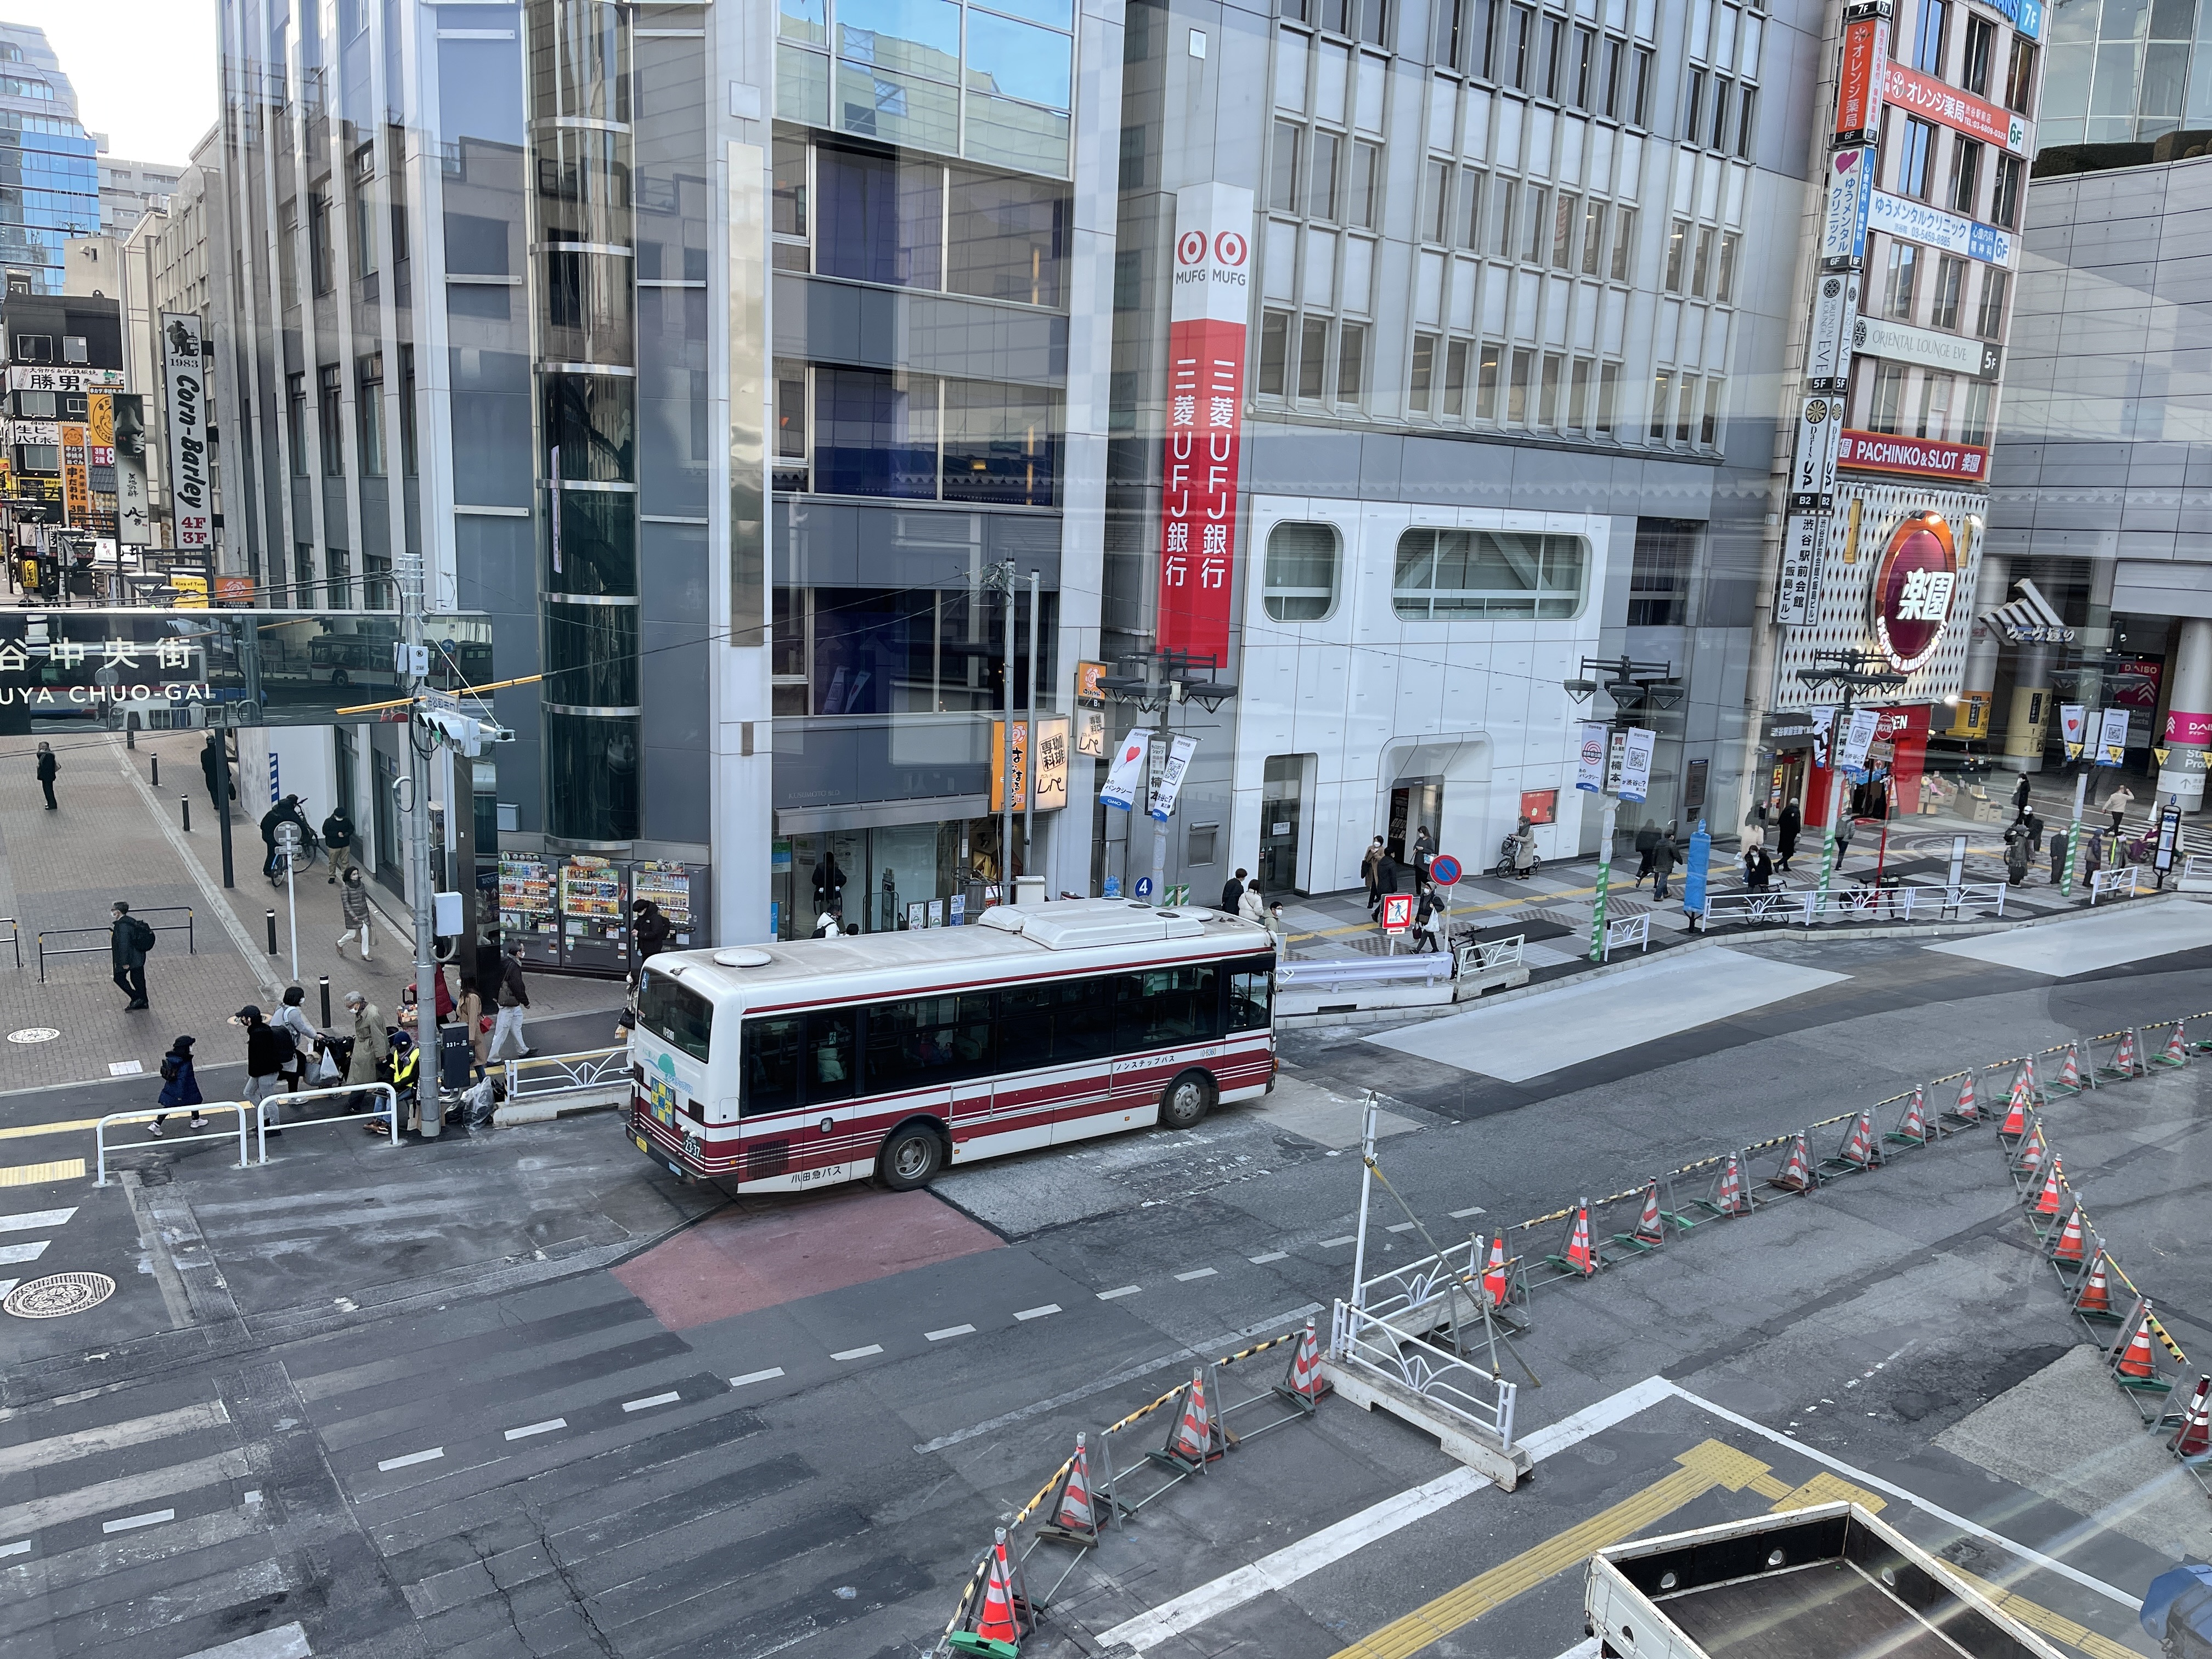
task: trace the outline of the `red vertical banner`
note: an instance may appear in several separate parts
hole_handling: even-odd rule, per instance
[[[1156,629],[1156,647],[1226,663],[1237,563],[1237,500],[1249,310],[1252,192],[1233,186],[1208,183],[1178,192],[1169,346],[1168,404],[1162,471],[1162,511]]]
[[[1841,147],[1878,143],[1889,45],[1888,6],[1875,0],[1847,8],[1841,49],[1834,143]]]

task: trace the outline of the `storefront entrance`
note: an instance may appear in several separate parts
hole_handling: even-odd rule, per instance
[[[1440,778],[1401,779],[1390,791],[1389,825],[1385,839],[1390,857],[1403,866],[1408,860],[1419,830],[1426,826],[1435,838],[1441,821],[1443,781]]]
[[[770,880],[777,938],[789,939],[810,937],[825,909],[837,915],[844,930],[873,933],[923,927],[961,925],[999,897],[1000,875],[999,819],[983,817],[915,824],[801,833],[779,837],[775,844]]]
[[[1302,800],[1303,756],[1269,757],[1265,764],[1258,874],[1261,893],[1272,896],[1297,890],[1297,871],[1302,827]]]

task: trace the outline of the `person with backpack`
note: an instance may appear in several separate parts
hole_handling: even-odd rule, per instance
[[[331,872],[326,878],[326,884],[337,884],[353,863],[352,848],[357,833],[355,823],[343,805],[339,805],[325,818],[321,828],[322,842],[329,854]]]
[[[195,1039],[187,1034],[177,1036],[161,1063],[160,1073],[163,1085],[157,1101],[163,1108],[191,1109],[190,1128],[196,1133],[205,1130],[208,1122],[199,1109],[204,1098],[197,1082],[192,1054]],[[168,1111],[157,1114],[149,1128],[149,1135],[161,1139]]]
[[[41,741],[37,747],[36,777],[44,792],[46,811],[58,810],[54,785],[58,769],[58,762],[49,743]]]
[[[523,1015],[531,1005],[522,971],[520,945],[508,946],[495,994],[496,1013],[487,1060],[505,1059],[507,1040],[511,1036],[522,1058],[528,1058],[532,1051],[527,1045],[523,1031]]]
[[[288,1063],[286,1082],[289,1090],[297,1092],[305,1087],[309,1067],[316,1059],[319,1036],[304,1012],[304,988],[296,984],[288,987],[270,1022],[295,1047]]]
[[[140,919],[131,915],[128,902],[116,900],[112,909],[111,948],[114,983],[130,997],[125,1011],[147,1010],[149,1006],[145,974],[146,955],[156,941],[154,929]]]
[[[258,1006],[247,1005],[233,1015],[233,1022],[245,1027],[247,1036],[246,1102],[258,1108],[268,1097],[284,1092],[284,1073],[297,1054],[295,1046],[289,1032],[266,1022]],[[281,1134],[281,1106],[266,1111],[267,1135]]]

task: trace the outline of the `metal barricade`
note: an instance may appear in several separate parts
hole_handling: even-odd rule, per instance
[[[2090,878],[2092,908],[2103,897],[2139,896],[2142,890],[2139,882],[2144,867],[2132,863],[2100,869],[2092,873]]]
[[[1625,949],[1632,944],[1648,954],[1650,936],[1650,915],[1647,912],[1638,916],[1607,923],[1601,949],[1601,960],[1607,960],[1616,945]]]
[[[389,1116],[389,1143],[395,1147],[400,1144],[397,1089],[391,1083],[379,1082],[343,1085],[269,1096],[261,1100],[256,1116],[258,1146],[257,1164],[267,1164],[266,1141],[268,1130],[267,1109],[306,1101],[356,1097],[364,1094],[380,1095],[386,1103],[383,1110],[346,1114],[336,1116],[299,1120],[278,1126],[280,1129],[317,1127],[363,1121]],[[434,1097],[430,1110],[439,1109]]]
[[[1706,927],[1735,921],[1749,924],[1784,924],[1809,921],[1818,893],[1809,890],[1802,891],[1776,890],[1708,894],[1704,915]]]
[[[2178,890],[2185,892],[2212,892],[2212,854],[2189,854],[2184,860],[2178,881]]]
[[[110,1124],[131,1122],[144,1123],[161,1117],[231,1112],[237,1115],[238,1125],[234,1135],[228,1132],[163,1136],[158,1144],[167,1146],[214,1140],[237,1140],[240,1158],[234,1168],[248,1168],[247,1115],[253,1110],[251,1102],[204,1102],[195,1107],[143,1109],[106,1115],[96,1121],[94,1127],[96,1154],[96,1188],[109,1186],[106,1175],[106,1130]]]
[[[14,956],[14,967],[19,971],[22,965],[20,941],[20,924],[18,919],[12,917],[0,917],[0,922],[3,922],[9,927],[10,931],[6,941],[10,946]]]
[[[112,927],[40,930],[34,937],[40,984],[45,985],[46,957],[80,954],[98,954],[112,950],[111,944],[82,947],[49,946],[46,942],[50,936],[91,933],[112,936]],[[187,937],[187,954],[196,954],[193,909],[190,907],[153,907],[143,911],[134,910],[129,914],[142,919],[156,915],[179,914],[186,919],[180,926],[173,924],[165,927],[150,924],[155,935],[167,932],[184,931]],[[16,951],[20,968],[20,945]]]
[[[499,1062],[504,1067],[505,1100],[511,1105],[629,1085],[628,1047],[622,1046],[554,1055],[536,1055]]]
[[[1330,1361],[1334,1364],[1358,1369],[1409,1388],[1449,1417],[1457,1419],[1510,1454],[1512,1449],[1516,1386],[1462,1358],[1413,1336],[1370,1313],[1340,1300],[1334,1304]]]
[[[1455,946],[1455,975],[1462,975],[1513,969],[1522,965],[1526,934],[1516,934],[1505,939],[1489,941],[1473,941]]]
[[[1406,982],[1431,983],[1437,979],[1454,977],[1457,966],[1455,956],[1443,951],[1389,957],[1358,957],[1325,960],[1301,959],[1277,963],[1276,981],[1281,988],[1334,990],[1346,985]]]

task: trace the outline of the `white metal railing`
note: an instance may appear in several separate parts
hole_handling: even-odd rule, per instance
[[[506,1101],[509,1104],[604,1089],[629,1082],[629,1049],[624,1046],[550,1055],[539,1055],[503,1060]]]
[[[2212,891],[2212,854],[2190,854],[2184,859],[2177,889],[2182,891]]]
[[[1335,1364],[1362,1370],[1407,1387],[1444,1412],[1461,1419],[1510,1454],[1513,1448],[1516,1386],[1470,1362],[1391,1326],[1372,1314],[1340,1300],[1334,1304],[1331,1358]]]
[[[382,1110],[345,1114],[336,1116],[299,1119],[276,1126],[281,1129],[319,1127],[387,1118],[389,1124],[389,1144],[394,1146],[400,1145],[397,1090],[391,1083],[379,1082],[349,1085],[269,1096],[259,1103],[260,1110],[257,1112],[258,1164],[267,1164],[268,1110],[295,1103],[368,1095],[380,1095],[386,1103]],[[430,1109],[441,1109],[434,1103]]]
[[[1607,923],[1601,949],[1601,960],[1608,959],[1613,950],[1617,946],[1624,949],[1633,945],[1647,953],[1650,937],[1650,914],[1647,912],[1640,915]]]
[[[1784,924],[1808,921],[1817,894],[1808,891],[1773,890],[1708,893],[1705,917],[1706,926],[1731,921]]]
[[[1358,1307],[1368,1319],[1383,1322],[1404,1321],[1454,1297],[1454,1287],[1479,1280],[1483,1263],[1476,1259],[1475,1244],[1471,1238],[1446,1247],[1440,1252],[1379,1274],[1358,1285]]]
[[[95,1121],[96,1187],[109,1186],[106,1175],[106,1133],[109,1124],[150,1122],[158,1117],[187,1117],[191,1114],[235,1113],[238,1120],[236,1131],[175,1135],[164,1134],[160,1144],[165,1146],[212,1140],[237,1141],[239,1158],[235,1168],[249,1168],[247,1123],[252,1104],[245,1102],[202,1102],[198,1106],[138,1109],[106,1115]]]
[[[1361,957],[1322,960],[1304,959],[1279,963],[1276,970],[1277,985],[1285,988],[1334,989],[1346,985],[1425,981],[1453,976],[1455,959],[1449,953],[1432,952],[1389,957]]]
[[[1498,940],[1465,943],[1455,948],[1455,975],[1460,976],[1518,967],[1522,963],[1526,934],[1516,934]]]
[[[1904,884],[1880,887],[1862,884],[1843,889],[1832,889],[1824,897],[1815,891],[1808,895],[1803,923],[1873,920],[1909,921],[1917,915],[1952,915],[1967,908],[1991,908],[2002,917],[2008,887],[2003,880],[1941,886]]]
[[[2143,866],[2133,864],[2125,864],[2100,869],[2090,873],[2091,903],[2093,907],[2100,898],[2115,896],[2135,896],[2141,893],[2140,880]]]

